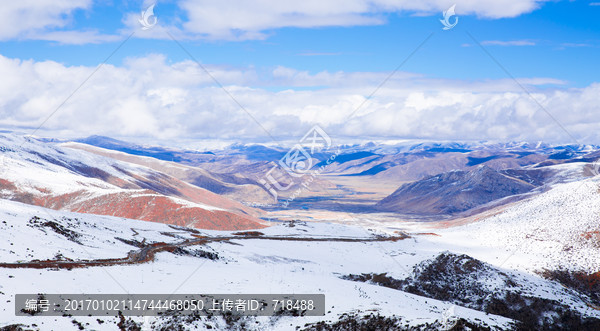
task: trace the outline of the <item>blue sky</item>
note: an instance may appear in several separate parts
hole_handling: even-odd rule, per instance
[[[362,120],[377,121],[369,116],[410,122],[414,127],[397,129],[378,124],[361,134],[372,136],[445,139],[461,136],[464,125],[448,126],[449,118],[427,130],[421,130],[415,114],[431,116],[454,107],[455,121],[479,120],[486,128],[473,133],[471,139],[571,140],[567,133],[552,136],[552,127],[558,124],[543,118],[545,113],[564,110],[562,91],[577,100],[590,94],[600,76],[600,4],[587,1],[505,1],[457,2],[455,10],[460,22],[451,30],[442,31],[442,12],[453,3],[440,0],[421,3],[379,0],[311,1],[301,4],[291,1],[248,0],[212,2],[205,0],[158,1],[154,9],[159,25],[143,32],[137,20],[150,1],[76,0],[60,8],[54,2],[42,0],[36,8],[3,8],[0,13],[6,26],[0,37],[0,54],[7,62],[5,69],[16,77],[26,72],[49,80],[39,84],[37,95],[46,93],[57,97],[35,101],[10,97],[2,103],[5,127],[30,128],[61,99],[73,86],[56,91],[58,84],[39,70],[67,73],[82,70],[90,72],[118,47],[129,33],[134,35],[107,61],[113,71],[88,83],[100,89],[125,70],[136,87],[129,95],[139,95],[139,101],[127,97],[102,111],[116,112],[113,120],[129,121],[136,116],[147,117],[152,124],[148,128],[158,129],[156,114],[133,112],[133,117],[121,115],[124,105],[148,108],[149,96],[160,96],[161,107],[173,107],[182,120],[202,107],[210,119],[220,112],[234,112],[226,100],[214,95],[215,83],[202,79],[189,83],[148,82],[139,78],[142,67],[151,74],[164,71],[176,76],[184,67],[196,65],[165,32],[171,33],[195,58],[212,70],[223,85],[240,90],[239,99],[249,98],[247,107],[273,131],[293,136],[312,123],[321,124],[342,135],[353,135],[354,130],[344,124],[343,113],[349,113],[393,70],[430,35],[421,48],[401,67],[399,72],[366,107]],[[600,139],[589,127],[589,118],[598,106],[587,103],[576,116],[561,119],[574,137],[585,140]],[[65,114],[63,120],[49,121],[47,127],[58,134],[77,135],[83,131],[64,125],[69,117]],[[244,119],[231,120],[231,132],[206,132],[205,138],[234,137]],[[210,131],[202,121],[188,127],[174,120],[171,130],[192,133],[200,129]],[[127,124],[119,132],[126,136],[153,135],[151,131]],[[540,93],[540,99],[533,100],[512,81],[498,63],[522,82],[529,92]],[[178,99],[174,95],[201,94],[210,92],[211,101]],[[319,118],[313,109],[339,109],[337,118]],[[289,91],[294,92],[294,110],[281,104]],[[112,126],[90,129],[97,134],[117,135]],[[242,135],[261,136],[262,128],[242,130]],[[511,105],[491,104],[500,95]],[[545,109],[529,109],[545,99]],[[90,91],[88,104],[98,104]],[[93,117],[73,118],[75,124]],[[469,37],[474,37],[494,59]],[[494,124],[500,117],[504,128]],[[261,108],[265,103],[271,105],[269,111]],[[166,137],[177,138],[177,134],[169,133]],[[520,93],[517,98],[508,93]],[[498,112],[497,107],[509,107]]]
[[[600,51],[600,6],[592,6],[586,1],[560,1],[541,4],[540,9],[511,18],[494,19],[460,15],[461,7],[456,8],[460,23],[450,31],[441,31],[440,13],[416,17],[414,12],[383,13],[379,15],[386,23],[366,26],[267,29],[265,40],[234,41],[222,40],[183,40],[184,46],[202,62],[232,66],[252,66],[269,68],[280,65],[314,73],[321,71],[391,71],[419,44],[433,31],[435,36],[401,69],[434,77],[469,79],[488,79],[501,78],[505,75],[473,42],[465,32],[470,32],[478,41],[523,42],[527,45],[484,45],[516,77],[551,77],[568,81],[571,86],[584,86],[598,80]],[[57,61],[69,65],[97,65],[121,42],[121,38],[115,41],[98,44],[68,45],[56,42],[18,39],[0,42],[0,54],[14,58]],[[87,10],[75,10],[66,28],[72,30],[96,29],[105,34],[116,35],[123,29],[123,14],[141,10],[142,2],[98,3]],[[171,40],[142,39],[135,36],[108,63],[121,64],[124,58],[152,53],[166,54],[174,63],[188,58]],[[185,18],[185,14],[174,2],[158,3],[154,10],[161,23],[172,23]]]

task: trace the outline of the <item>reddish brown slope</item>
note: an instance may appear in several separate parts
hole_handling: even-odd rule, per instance
[[[57,210],[67,210],[77,212],[121,217],[204,229],[225,230],[243,230],[264,228],[269,224],[257,218],[258,212],[254,209],[246,207],[234,201],[225,198],[208,191],[192,186],[167,176],[152,181],[136,175],[131,176],[139,180],[137,185],[119,178],[112,178],[106,181],[120,186],[124,189],[119,192],[109,191],[105,194],[99,194],[97,189],[92,193],[84,188],[65,194],[57,195],[47,188],[38,188],[36,193],[26,192],[18,188],[13,182],[0,178],[0,198],[12,200]],[[160,194],[152,190],[139,190],[144,186],[152,186],[161,191],[169,192],[178,197],[173,197]],[[206,210],[212,207],[224,210]],[[204,209],[203,205],[211,206]]]
[[[11,182],[0,179],[0,198],[3,198],[57,210],[67,210],[75,212],[114,216],[204,229],[223,230],[237,230],[260,229],[269,225],[254,216],[235,213],[225,210],[208,210],[175,198],[160,195],[150,190],[140,191],[126,191],[99,195],[90,193],[83,190],[57,196],[40,191],[40,194],[35,194],[22,192]]]
[[[146,194],[139,194],[121,193],[105,195],[70,204],[70,211],[81,212],[122,217],[196,228],[218,230],[238,230],[257,229],[267,227],[265,223],[251,216],[244,216],[224,210],[208,210],[198,207],[187,205],[169,197],[157,195],[150,192]]]
[[[161,195],[177,197],[192,202],[206,205],[228,210],[236,214],[257,216],[260,214],[258,210],[253,208],[248,207],[238,202],[196,186],[187,183],[172,176],[159,172],[148,169],[148,172],[133,173],[119,169],[126,177],[129,181],[120,185],[121,181],[111,180],[111,184],[128,189],[147,189],[156,192]]]

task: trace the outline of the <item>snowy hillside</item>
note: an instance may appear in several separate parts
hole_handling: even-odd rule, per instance
[[[262,228],[265,224],[256,218],[260,212],[234,201],[147,167],[120,161],[79,150],[61,147],[53,143],[45,143],[32,138],[3,133],[0,137],[1,158],[2,166],[0,172],[0,197],[25,203],[57,209],[96,214],[109,215],[202,228],[225,229],[239,229]]]
[[[417,329],[439,328],[451,310],[453,320],[464,324],[496,326],[503,329],[512,328],[516,321],[478,310],[478,306],[450,297],[442,300],[431,293],[421,293],[372,281],[348,279],[349,275],[385,274],[392,279],[404,279],[414,285],[424,282],[421,264],[434,262],[437,256],[455,248],[451,245],[442,246],[426,237],[405,238],[401,234],[394,241],[384,234],[350,226],[301,222],[285,223],[265,229],[251,237],[240,236],[230,232],[186,229],[160,224],[102,216],[59,212],[0,199],[0,297],[0,314],[3,325],[22,324],[34,329],[77,329],[79,324],[90,330],[116,330],[119,318],[75,317],[15,317],[13,301],[16,293],[322,293],[326,295],[327,314],[323,317],[263,317],[234,321],[232,326],[220,318],[200,318],[189,321],[177,318],[155,317],[145,319],[132,317],[130,322],[154,326],[182,325],[186,328],[211,326],[221,329],[232,328],[242,322],[257,330],[288,330],[297,326],[310,329],[317,323],[344,323],[345,314],[359,320],[372,314],[389,319],[398,325],[413,326]],[[560,285],[529,274],[485,267],[459,275],[463,280],[473,276],[479,283],[484,297],[497,289],[499,279],[513,282],[527,298],[538,298],[564,304],[583,316],[600,318],[600,312],[588,307],[580,295],[565,289]],[[176,245],[196,238],[211,238],[215,240],[186,246],[181,250],[157,252],[150,261],[134,261],[123,259],[145,245],[160,243]],[[31,267],[31,263],[52,266],[40,269]],[[98,259],[112,259],[112,262],[92,263]]]
[[[454,242],[458,238],[468,237],[469,246],[465,250],[470,250],[473,245],[496,250],[495,258],[507,266],[533,271],[548,269],[566,268],[570,270],[579,270],[591,273],[600,271],[600,219],[600,175],[592,178],[553,185],[552,189],[523,201],[499,208],[488,217],[479,215],[471,219],[479,219],[474,223],[445,230],[437,231],[444,242]],[[575,173],[581,173],[583,165],[570,165],[568,171],[573,177]]]

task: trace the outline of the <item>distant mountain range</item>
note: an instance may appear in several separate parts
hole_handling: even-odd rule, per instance
[[[282,208],[271,193],[260,183],[269,171],[287,152],[285,148],[255,144],[235,144],[223,149],[202,151],[139,145],[101,136],[93,136],[73,141],[25,138],[7,132],[0,139],[11,167],[20,168],[21,177],[4,178],[5,198],[61,209],[104,214],[119,213],[113,202],[128,203],[126,217],[170,222],[217,228],[232,220],[232,227],[248,228],[259,227],[261,210],[247,206],[265,206],[270,210]],[[305,178],[278,177],[281,186],[291,185],[289,189],[278,192],[279,202],[293,197],[287,209],[351,210],[355,212],[381,212],[430,216],[441,215],[448,216],[513,201],[543,190],[561,172],[552,169],[561,164],[591,162],[600,157],[597,147],[592,145],[551,145],[542,143],[432,142],[404,142],[392,145],[377,143],[338,146],[340,152],[332,161],[327,161],[334,151],[317,151],[312,155],[314,168],[322,168],[320,175],[310,179],[310,185],[303,185]],[[70,189],[65,191],[35,183],[42,179],[26,180],[29,175],[38,172],[51,176],[67,176],[56,185],[61,188],[70,183]],[[192,217],[180,210],[178,216],[166,216],[160,206],[167,206],[173,212],[185,204],[178,199],[198,204]],[[223,210],[210,212],[215,221],[198,221],[209,218],[201,204]],[[297,189],[302,190],[302,196],[293,196]],[[27,180],[26,186],[18,183]]]

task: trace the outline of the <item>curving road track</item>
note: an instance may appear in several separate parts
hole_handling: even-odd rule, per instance
[[[130,251],[127,256],[123,258],[84,260],[33,260],[28,262],[14,263],[0,263],[0,268],[24,268],[39,269],[52,268],[65,269],[82,268],[96,266],[127,265],[144,263],[153,261],[156,253],[173,251],[175,249],[189,246],[202,245],[213,242],[223,242],[233,240],[265,240],[288,241],[321,242],[385,242],[402,240],[409,237],[406,235],[387,237],[362,238],[334,237],[324,237],[320,238],[308,237],[278,236],[266,236],[252,233],[249,235],[243,233],[235,236],[205,237],[200,237],[196,239],[191,239],[176,243],[166,243],[162,242],[147,244],[137,250]]]

